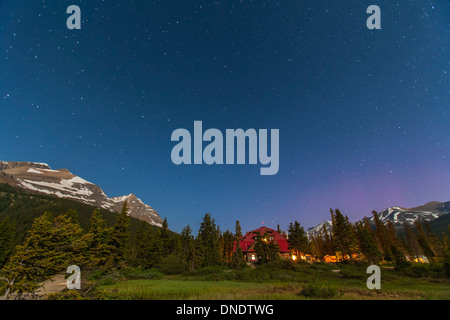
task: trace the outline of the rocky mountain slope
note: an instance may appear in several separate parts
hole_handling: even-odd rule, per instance
[[[69,170],[65,169],[52,170],[46,163],[22,162],[12,162],[0,161],[0,182],[32,192],[68,199],[108,210],[114,212],[120,212],[125,201],[127,201],[130,216],[149,223],[149,224],[162,227],[162,220],[158,213],[150,206],[144,203],[133,194],[120,197],[108,198],[100,187],[73,174]]]

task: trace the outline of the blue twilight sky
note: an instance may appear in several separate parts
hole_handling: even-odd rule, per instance
[[[60,1],[0,0],[0,160],[47,162],[53,169],[64,168],[100,186],[109,197],[133,193],[156,209],[176,232],[189,223],[196,231],[204,214],[210,211],[222,229],[234,229],[234,222],[239,218],[244,230],[265,226],[286,228],[290,221],[298,220],[307,228],[329,218],[329,208],[338,208],[354,220],[392,205],[412,207],[434,200],[450,201],[450,1],[431,1],[344,0],[324,1],[295,0],[272,1],[230,0],[218,1],[194,0],[134,1],[118,0]],[[202,120],[205,129],[280,129],[280,170],[276,176],[260,176],[259,165],[175,166],[171,161],[171,133],[179,127],[192,131],[194,120]],[[67,30],[65,9],[71,4],[81,6],[82,30]],[[382,30],[368,30],[366,8],[373,4],[381,6]]]

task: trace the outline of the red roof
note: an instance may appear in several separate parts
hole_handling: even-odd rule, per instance
[[[273,229],[268,228],[264,226],[255,230],[248,232],[242,237],[240,239],[240,245],[241,249],[244,253],[251,252],[255,252],[253,245],[255,242],[257,234],[263,235],[266,233],[278,244],[280,253],[290,253],[289,246],[287,239],[287,236],[279,233]],[[236,248],[236,241],[235,246]]]

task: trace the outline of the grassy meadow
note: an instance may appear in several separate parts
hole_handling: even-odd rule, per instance
[[[156,270],[150,271],[146,270],[140,279],[139,275],[140,271],[136,269],[125,271],[103,280],[99,280],[96,286],[96,293],[99,299],[145,300],[280,300],[325,299],[362,300],[360,299],[403,300],[450,300],[450,279],[441,276],[433,272],[433,266],[427,265],[413,265],[411,269],[400,272],[390,269],[383,268],[381,276],[382,290],[367,290],[366,282],[368,275],[366,271],[367,266],[359,266],[343,264],[330,264],[300,265],[286,264],[280,267],[282,263],[259,266],[255,269],[247,268],[240,270],[234,270],[223,267],[212,267],[175,275],[163,275]]]

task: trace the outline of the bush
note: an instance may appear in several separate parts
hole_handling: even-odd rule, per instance
[[[176,274],[180,274],[184,273],[187,269],[187,264],[183,259],[176,255],[170,255],[168,256],[163,258],[160,263],[158,267],[158,268],[162,273],[171,275]]]
[[[88,300],[88,299],[83,297],[79,291],[75,290],[64,290],[64,291],[57,293],[50,294],[47,296],[47,300]]]
[[[140,279],[144,279],[153,280],[162,279],[163,274],[158,270],[154,268],[149,269],[133,268],[129,267],[122,270],[121,273],[126,279],[131,280]]]
[[[422,278],[427,277],[430,275],[430,271],[428,266],[426,264],[418,263],[412,263],[408,268],[404,270],[404,273],[408,276],[416,278]]]
[[[333,298],[338,295],[338,291],[334,288],[332,288],[328,286],[324,286],[319,284],[315,282],[305,285],[304,287],[300,294],[303,296],[310,298],[323,299],[329,299]]]

